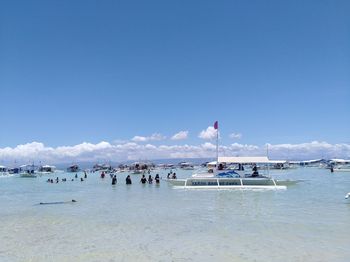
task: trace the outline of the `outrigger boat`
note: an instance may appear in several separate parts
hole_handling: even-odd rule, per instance
[[[5,176],[9,175],[8,168],[4,166],[0,166],[0,176]]]
[[[38,172],[40,175],[51,174],[55,172],[56,167],[54,166],[46,165],[42,165],[44,166],[40,166],[38,170]]]
[[[30,165],[22,165],[20,168],[20,177],[24,177],[29,178],[27,177],[33,178],[37,177],[37,172],[36,172],[34,164]]]
[[[331,159],[328,164],[327,168],[330,169],[331,169],[332,172],[350,172],[350,160],[338,159]]]
[[[268,175],[262,175],[257,172],[258,171],[248,172],[244,170],[244,165],[266,164],[270,163],[267,157],[219,157],[218,161],[219,165],[216,169],[209,169],[207,173],[194,174],[192,177],[184,179],[168,179],[169,182],[174,185],[174,188],[191,189],[270,189],[274,190],[287,189],[287,185],[295,184],[296,181],[285,180],[283,181],[274,179]],[[237,170],[225,169],[226,164],[237,164],[241,167]]]

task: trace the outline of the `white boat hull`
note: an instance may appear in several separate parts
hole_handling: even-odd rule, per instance
[[[283,184],[284,181],[276,181],[274,179],[266,178],[190,178],[188,179],[168,179],[167,181],[173,185],[177,189],[214,189],[218,190],[229,189],[254,189],[283,190],[287,189],[287,184],[293,183],[290,181],[285,181],[287,183]]]
[[[211,186],[200,186],[202,187],[194,186],[174,186],[174,189],[194,189],[198,190],[202,189],[209,190],[251,190],[285,190],[288,188],[285,186],[219,186],[215,187]]]

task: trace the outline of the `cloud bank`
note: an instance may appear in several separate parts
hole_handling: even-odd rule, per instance
[[[74,146],[68,146],[50,147],[38,142],[34,142],[11,147],[0,148],[0,164],[12,163],[16,160],[18,164],[23,163],[28,163],[34,161],[37,163],[63,163],[85,161],[99,162],[104,161],[110,161],[121,162],[129,160],[138,160],[142,159],[146,160],[172,158],[214,158],[216,147],[213,143],[208,142],[198,145],[155,145],[148,143],[143,143],[129,142],[117,144],[113,144],[103,141],[95,144],[85,142]],[[345,158],[350,159],[350,144],[332,144],[325,142],[312,141],[314,142],[295,144],[278,144],[274,145],[270,144],[261,146],[235,143],[228,145],[220,145],[219,150],[220,156],[249,156],[266,155],[267,147],[270,159],[279,159],[296,160],[320,158]]]

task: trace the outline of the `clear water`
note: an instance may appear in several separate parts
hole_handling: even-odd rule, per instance
[[[4,177],[0,178],[0,261],[280,261],[350,261],[350,199],[344,199],[346,193],[350,191],[350,173],[331,173],[327,170],[308,168],[302,168],[294,170],[275,172],[274,177],[301,179],[305,181],[282,191],[257,191],[175,190],[163,180],[159,186],[139,184],[140,176],[132,175],[133,185],[125,186],[125,174],[118,174],[118,184],[112,187],[110,178],[100,179],[98,174],[90,174],[85,182],[78,181],[53,184],[46,183],[48,176],[34,178]],[[41,202],[68,201],[74,198],[78,203],[52,205],[36,205]],[[176,171],[179,177],[189,176],[191,171]],[[73,174],[61,173],[50,177],[63,177],[72,178]],[[165,177],[167,171],[163,171],[160,176]]]

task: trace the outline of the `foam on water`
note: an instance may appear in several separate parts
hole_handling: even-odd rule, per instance
[[[250,261],[348,261],[350,257],[350,227],[348,222],[350,214],[350,201],[344,199],[344,195],[350,191],[350,176],[345,173],[331,173],[327,170],[302,168],[273,174],[279,179],[286,178],[306,180],[298,184],[281,191],[211,190],[175,190],[163,180],[159,186],[138,184],[140,176],[132,175],[133,185],[125,186],[125,174],[118,174],[118,185],[112,186],[109,176],[102,181],[97,174],[89,174],[85,182],[75,181],[61,182],[57,184],[46,183],[48,176],[33,178],[22,178],[14,177],[0,180],[0,210],[1,214],[0,241],[0,261]],[[36,205],[41,202],[69,201],[74,198],[78,203],[60,205]],[[71,178],[74,174],[59,173],[52,176],[53,180],[56,176]],[[177,171],[178,177],[190,176],[190,171]],[[160,176],[167,177],[164,171]]]

